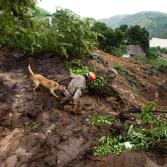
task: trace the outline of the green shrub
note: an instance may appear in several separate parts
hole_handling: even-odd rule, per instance
[[[167,71],[167,60],[160,57],[149,57],[151,58],[147,58],[146,61],[146,62],[150,63],[154,65],[158,71],[165,72]]]
[[[137,56],[132,58],[134,59],[134,60],[140,63],[147,64],[152,64],[158,71],[163,72],[167,72],[167,60],[163,58],[158,56],[154,56],[142,57]]]
[[[153,57],[157,57],[160,56],[161,52],[159,48],[157,47],[150,47],[149,50],[149,56]]]
[[[89,86],[89,90],[94,94],[102,97],[108,96],[109,92],[110,93],[108,89],[108,84],[107,77],[103,76],[97,76],[96,80],[89,83],[91,84],[87,85]]]
[[[58,41],[62,43],[68,44],[68,47],[64,46],[64,52],[66,52],[66,55],[75,57],[80,56],[82,57],[83,56],[96,46],[97,40],[97,33],[91,30],[91,26],[94,24],[94,20],[87,18],[81,19],[80,16],[67,9],[59,9],[61,10],[57,10],[56,13],[52,14],[54,15],[53,20],[53,29],[57,32],[58,32],[63,35],[61,37],[60,35]]]
[[[125,146],[124,145],[124,144],[119,142],[121,139],[118,137],[113,137],[107,136],[109,137],[104,136],[99,139],[99,143],[101,144],[100,146],[95,148],[95,155],[98,156],[103,156],[107,155],[111,153],[120,153],[126,150]]]
[[[121,64],[115,64],[114,63],[113,68],[117,70],[119,74],[124,75],[126,74],[126,70],[124,66]]]
[[[35,0],[31,0],[27,1],[18,0],[17,2],[8,0],[4,0],[6,1],[0,1],[1,10],[0,19],[0,25],[1,23],[0,30],[0,44],[4,45],[8,45],[9,47],[23,49],[26,51],[24,52],[31,52],[29,53],[35,52],[36,48],[40,48],[40,46],[38,42],[39,36],[39,30],[35,31],[36,26],[31,17],[31,12],[35,7]]]
[[[35,54],[43,49],[53,51],[59,55],[63,56],[67,59],[69,56],[76,57],[83,56],[94,48],[96,44],[97,40],[97,33],[91,30],[91,26],[94,24],[94,20],[87,18],[82,19],[77,15],[69,10],[65,9],[57,10],[55,14],[54,12],[53,25],[49,28],[47,21],[42,19],[32,18],[31,15],[35,8],[35,1],[31,0],[26,2],[19,0],[16,2],[11,2],[9,0],[0,2],[0,6],[2,6],[2,10],[0,16],[0,24],[1,22],[0,31],[0,45],[6,45],[12,48],[20,49],[29,54]]]
[[[114,48],[116,47],[112,48],[112,50],[110,52],[111,54],[118,57],[122,57],[122,55],[126,52],[124,50],[120,48]]]

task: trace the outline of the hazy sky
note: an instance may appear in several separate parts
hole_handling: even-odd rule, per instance
[[[83,17],[92,17],[96,19],[105,18],[107,18],[114,15],[125,14],[131,14],[136,13],[142,11],[155,11],[166,12],[167,14],[167,0],[42,0],[37,4],[41,7],[49,11],[50,12],[54,12],[57,6],[58,7],[67,8],[78,14]]]

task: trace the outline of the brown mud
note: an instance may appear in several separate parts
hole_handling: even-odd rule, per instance
[[[79,113],[73,114],[64,109],[60,104],[59,101],[52,96],[47,89],[41,87],[37,90],[37,94],[33,96],[32,83],[26,66],[30,63],[34,72],[39,73],[51,79],[60,81],[69,75],[62,59],[51,53],[44,52],[33,58],[28,57],[24,57],[17,58],[17,52],[9,51],[2,49],[0,51],[0,167],[89,167],[167,167],[167,153],[159,151],[158,149],[151,152],[126,152],[119,155],[114,154],[104,157],[95,157],[93,154],[93,148],[97,145],[100,132],[98,128],[90,125],[89,120],[91,116],[97,113],[104,115],[111,115],[116,116],[125,109],[131,107],[141,107],[151,100],[155,100],[155,93],[157,92],[159,96],[156,100],[158,106],[163,106],[167,105],[167,81],[167,74],[157,72],[153,75],[148,74],[152,69],[144,68],[144,64],[137,64],[130,59],[119,58],[100,52],[100,59],[95,57],[86,59],[86,63],[89,67],[93,67],[97,69],[97,73],[104,72],[110,77],[111,74],[109,69],[113,64],[120,63],[126,67],[127,73],[125,76],[119,75],[110,81],[111,91],[111,96],[104,98],[99,98],[89,93],[80,99],[80,104]],[[60,92],[55,93],[61,96]],[[108,133],[107,128],[105,133]]]

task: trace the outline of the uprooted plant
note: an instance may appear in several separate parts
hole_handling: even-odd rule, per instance
[[[127,150],[147,150],[152,149],[159,143],[165,141],[167,142],[167,117],[164,115],[159,115],[157,116],[153,115],[152,111],[155,105],[155,103],[153,102],[149,102],[142,110],[142,112],[137,115],[136,116],[136,122],[140,122],[137,124],[131,124],[126,122],[122,125],[124,125],[124,129],[121,133],[116,135],[112,134],[108,136],[101,136],[99,140],[99,146],[95,147],[95,152],[93,153],[97,156],[101,156],[106,155],[112,153],[119,153],[123,152]],[[105,117],[94,115],[90,120],[91,125],[96,126],[101,124],[105,124],[110,127],[110,125],[116,120],[110,117]]]

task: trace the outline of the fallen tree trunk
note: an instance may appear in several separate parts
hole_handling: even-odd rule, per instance
[[[130,108],[126,110],[124,111],[126,112],[135,113],[139,113],[143,110],[140,108]],[[163,113],[167,113],[167,110],[155,109],[151,111],[154,113],[157,114]]]

